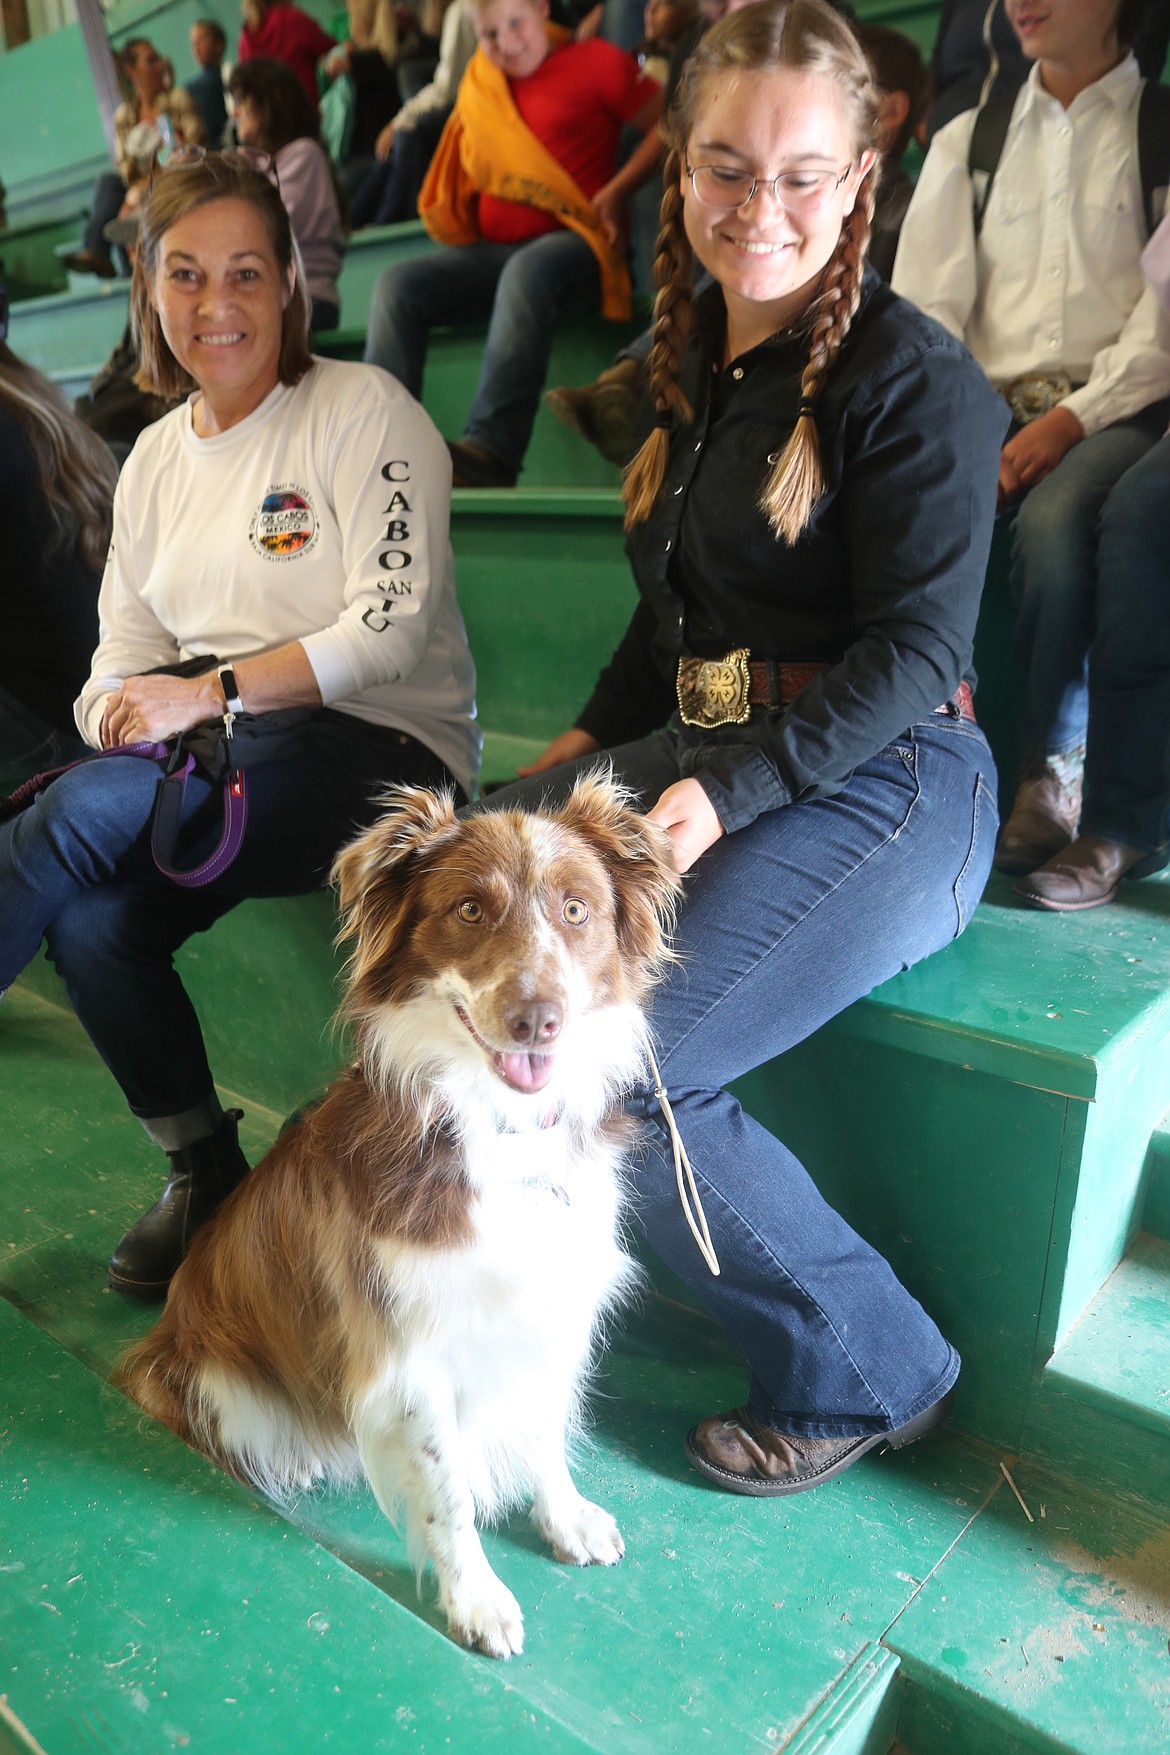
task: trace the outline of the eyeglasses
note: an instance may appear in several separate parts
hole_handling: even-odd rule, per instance
[[[685,170],[697,199],[706,206],[728,210],[740,208],[749,204],[761,188],[769,190],[774,201],[790,214],[813,212],[824,207],[849,176],[852,166],[848,166],[839,174],[825,170],[795,170],[782,172],[770,178],[754,176],[749,172],[718,165],[687,166]]]
[[[279,179],[275,159],[268,153],[257,148],[241,145],[213,152],[201,145],[163,146],[156,154],[152,164],[148,186],[148,195],[152,192],[157,173],[191,168],[207,160],[222,160],[232,164],[246,164],[273,182],[279,191]]]

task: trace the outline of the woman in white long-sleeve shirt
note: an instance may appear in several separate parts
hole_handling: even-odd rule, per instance
[[[187,402],[144,433],[122,473],[115,500],[113,541],[100,594],[100,646],[75,711],[86,741],[107,751],[166,738],[224,715],[301,707],[277,753],[248,773],[248,821],[241,852],[225,873],[198,889],[179,888],[155,867],[149,842],[158,766],[130,753],[84,764],[61,776],[0,831],[0,991],[30,962],[43,938],[81,1020],[149,1135],[172,1159],[164,1195],[119,1244],[109,1268],[113,1286],[143,1296],[161,1296],[196,1227],[248,1169],[235,1135],[238,1112],[220,1109],[195,1012],[171,961],[176,948],[247,897],[304,893],[322,884],[337,850],[374,811],[377,792],[395,780],[470,789],[478,763],[473,670],[455,597],[448,524],[451,467],[445,446],[423,410],[387,375],[371,368],[312,359],[287,215],[270,181],[230,152],[164,171],[143,212],[132,304],[146,379],[164,395],[195,386]],[[183,863],[204,859],[219,839],[222,788],[196,771],[188,780],[183,813]],[[158,667],[213,655],[222,662],[199,675],[148,674]]]
[[[1148,233],[1137,141],[1143,81],[1129,46],[1140,17],[1137,0],[1053,0],[1039,11],[1026,0],[1007,0],[1007,13],[1034,68],[1014,104],[993,179],[970,162],[975,112],[960,116],[935,136],[902,230],[892,285],[966,341],[992,381],[1010,395],[1021,412],[1020,392],[1043,393],[1052,406],[1013,428],[1001,454],[1000,501],[1014,511],[1012,576],[1018,604],[1016,647],[1025,678],[1021,785],[997,848],[996,865],[1017,875],[1016,891],[1031,905],[1060,910],[1099,906],[1114,899],[1121,877],[1151,871],[1166,861],[1166,810],[1137,771],[1143,764],[1117,708],[1147,667],[1138,622],[1113,587],[1133,576],[1111,564],[1101,526],[1119,483],[1164,433],[1170,408],[1170,323],[1143,279],[1139,256]]]

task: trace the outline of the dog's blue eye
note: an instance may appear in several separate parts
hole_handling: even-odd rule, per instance
[[[466,899],[459,904],[457,909],[458,917],[467,924],[478,924],[484,919],[484,912],[481,904],[472,899]]]
[[[568,924],[576,926],[583,925],[589,918],[589,912],[587,906],[579,900],[570,899],[565,902],[562,912],[563,918]]]

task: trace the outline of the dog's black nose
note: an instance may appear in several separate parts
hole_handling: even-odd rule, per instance
[[[505,1023],[512,1037],[518,1044],[535,1048],[551,1043],[560,1033],[563,1023],[563,1007],[557,1000],[536,998],[509,1008],[505,1014]]]

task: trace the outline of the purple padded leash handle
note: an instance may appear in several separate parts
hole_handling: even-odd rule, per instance
[[[197,888],[212,882],[230,867],[243,843],[247,820],[247,797],[244,771],[229,765],[224,781],[224,823],[220,842],[206,861],[186,871],[173,865],[187,780],[196,764],[189,752],[182,766],[163,774],[159,781],[152,818],[151,851],[157,867],[163,875],[184,888]],[[134,756],[167,765],[175,755],[169,743],[144,741],[105,749],[30,778],[14,791],[8,801],[8,815],[16,815],[55,779],[76,767],[108,756]]]
[[[163,775],[159,782],[152,820],[151,849],[156,866],[165,876],[184,888],[198,888],[212,882],[228,869],[238,854],[244,839],[247,821],[247,796],[244,771],[229,765],[224,781],[223,829],[219,843],[208,859],[196,867],[184,870],[172,864],[180,826],[186,783],[196,764],[193,756],[188,752],[182,765]]]

